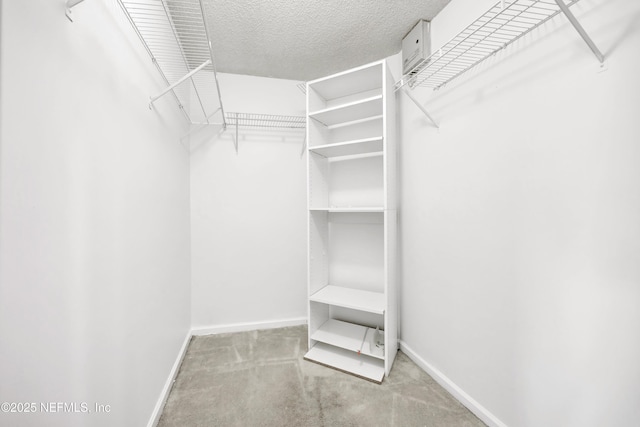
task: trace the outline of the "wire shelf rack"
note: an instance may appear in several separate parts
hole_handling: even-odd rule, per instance
[[[235,128],[234,146],[237,154],[239,143],[239,127],[269,128],[290,129],[306,129],[306,118],[303,116],[279,115],[252,113],[227,112],[225,116],[227,124]],[[301,156],[303,156],[306,145],[306,134],[302,147]]]
[[[225,115],[227,124],[231,126],[251,127],[272,128],[306,129],[306,120],[304,116],[297,116],[277,115],[250,113],[227,112]]]
[[[218,112],[225,126],[225,119],[214,60],[211,49],[211,44],[204,17],[204,7],[201,0],[117,0],[168,87],[160,94],[151,98],[151,104],[167,93],[172,93],[184,115],[191,124],[208,123]]]
[[[493,54],[509,45],[560,13],[562,11],[556,0],[514,0],[510,1],[499,1],[485,13],[439,49],[434,52],[400,80],[396,85],[396,90],[406,85],[413,87],[419,86],[438,89],[477,65]],[[571,0],[566,3],[567,8],[580,0]]]

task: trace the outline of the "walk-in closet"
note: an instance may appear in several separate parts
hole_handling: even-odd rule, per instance
[[[391,0],[387,1],[185,0],[0,0],[0,426],[137,426],[340,427],[345,426],[638,427],[640,415],[640,2],[633,0]]]

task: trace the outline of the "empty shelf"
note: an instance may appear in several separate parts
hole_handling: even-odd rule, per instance
[[[385,310],[385,298],[383,293],[360,290],[338,286],[329,285],[314,293],[310,298],[311,301],[342,307],[379,314],[384,314]]]
[[[333,319],[328,319],[311,337],[311,339],[349,350],[355,352],[360,352],[364,340],[366,335],[367,328],[363,326],[337,320]]]
[[[382,94],[377,96],[369,97],[364,99],[309,113],[310,117],[322,123],[327,126],[352,122],[365,119],[371,118],[382,115],[382,109],[383,103]]]
[[[376,153],[382,153],[383,149],[383,136],[368,138],[324,145],[313,147],[309,147],[309,150],[325,157],[339,157],[343,156]]]
[[[310,349],[304,357],[307,360],[340,370],[377,383],[381,383],[384,377],[384,361],[355,353],[354,352],[320,342],[318,342]]]
[[[368,327],[334,319],[328,319],[311,337],[312,340],[318,341],[358,353],[365,355],[383,359],[384,357],[382,350],[375,347],[373,353],[370,344],[367,340],[375,330]]]
[[[382,87],[382,71],[381,73],[382,61],[377,63],[369,64],[353,70],[350,70],[310,82],[309,85],[314,91],[326,100],[330,100],[368,91]]]

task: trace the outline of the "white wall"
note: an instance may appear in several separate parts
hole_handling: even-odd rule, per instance
[[[115,1],[87,1],[73,9],[74,24],[64,17],[64,0],[3,1],[1,6],[0,83],[0,402],[35,402],[39,414],[0,414],[0,425],[97,426],[142,426],[148,422],[190,327],[189,263],[189,154],[178,142],[184,130],[184,120],[175,107],[158,101],[159,111],[148,110],[148,96],[159,90],[158,74]],[[80,403],[110,405],[110,414],[41,413],[40,403],[73,403],[81,410]]]
[[[485,421],[512,426],[635,426],[640,418],[640,156],[639,98],[640,90],[640,4],[633,0],[583,0],[571,8],[606,56],[606,71],[599,72],[598,62],[565,18],[561,15],[437,93],[423,88],[413,93],[442,125],[437,131],[405,96],[401,94],[402,276],[401,322],[403,343],[428,366],[440,372],[485,410]],[[433,22],[433,46],[437,48],[492,5],[494,1],[453,0]]]
[[[255,129],[239,128],[239,153],[235,152],[232,139],[236,129],[230,129],[216,136],[217,129],[205,129],[192,137],[191,178],[192,286],[192,327],[202,333],[231,329],[263,327],[290,321],[301,323],[306,315],[306,164],[301,155],[304,130]],[[305,97],[294,81],[225,74],[219,74],[221,93],[226,111],[305,116]]]

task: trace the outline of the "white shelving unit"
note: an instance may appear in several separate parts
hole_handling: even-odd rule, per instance
[[[378,383],[390,372],[397,350],[396,246],[395,111],[394,81],[384,60],[370,64],[307,83],[308,199],[308,251],[309,349],[305,359],[362,377]],[[376,340],[376,327],[384,340]]]

